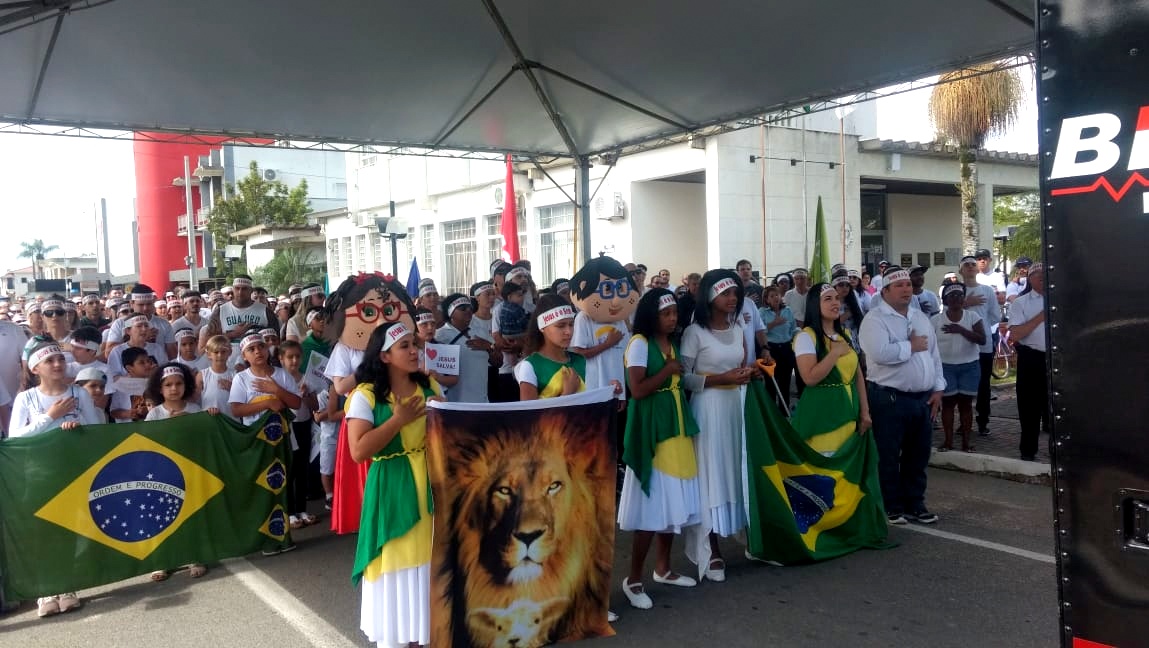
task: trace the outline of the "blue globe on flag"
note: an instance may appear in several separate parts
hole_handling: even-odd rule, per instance
[[[117,457],[106,464],[96,475],[89,490],[89,512],[95,525],[108,537],[124,542],[137,542],[150,539],[161,533],[176,521],[183,506],[186,495],[186,482],[180,469],[174,461],[160,453],[151,451],[133,451]]]
[[[265,479],[269,487],[275,491],[280,489],[286,484],[286,472],[282,463],[277,460],[265,471]]]

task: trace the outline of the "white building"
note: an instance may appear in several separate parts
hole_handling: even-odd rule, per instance
[[[674,281],[686,273],[733,265],[744,257],[767,276],[808,264],[814,241],[816,204],[821,197],[832,259],[856,267],[886,258],[895,263],[929,261],[928,283],[939,284],[944,273],[955,269],[960,255],[960,207],[956,187],[959,173],[956,150],[933,145],[875,140],[876,112],[869,103],[844,119],[844,134],[834,114],[822,113],[792,119],[788,123],[735,131],[712,138],[660,148],[619,158],[613,167],[597,164],[591,170],[591,250],[620,260],[646,263],[651,272],[667,267]],[[398,277],[405,281],[412,258],[417,258],[421,275],[434,277],[442,294],[465,290],[473,282],[488,278],[488,266],[500,251],[499,224],[506,166],[500,161],[352,154],[347,156],[348,210],[321,221],[326,239],[329,278],[333,285],[356,270],[392,270],[389,243],[377,233],[374,217],[388,215],[390,200],[407,233],[398,248]],[[549,178],[529,163],[519,163],[515,177],[522,255],[532,261],[536,284],[543,286],[579,268],[573,166],[547,166]],[[992,196],[1037,189],[1037,156],[983,152],[978,165],[983,247],[993,246]]]

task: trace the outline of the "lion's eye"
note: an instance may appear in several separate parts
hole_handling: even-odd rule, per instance
[[[496,489],[496,493],[500,496],[508,498],[513,495],[513,491],[509,487],[505,486],[501,486]]]
[[[554,481],[548,486],[547,493],[549,495],[553,495],[560,491],[563,487],[563,483],[559,481]]]

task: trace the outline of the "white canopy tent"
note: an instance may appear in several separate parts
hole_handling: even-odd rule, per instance
[[[525,156],[572,157],[584,167],[590,155],[615,155],[652,140],[695,132],[725,122],[906,81],[975,62],[1029,53],[1034,46],[1033,4],[1024,0],[717,0],[698,2],[657,0],[554,2],[519,0],[422,0],[418,2],[347,0],[196,0],[0,0],[0,122],[141,131],[166,131],[440,149],[508,152]]]

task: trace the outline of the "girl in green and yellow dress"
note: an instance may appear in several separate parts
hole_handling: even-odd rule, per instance
[[[356,462],[372,462],[367,478],[352,580],[362,584],[361,628],[371,641],[383,647],[429,645],[430,628],[430,563],[432,547],[432,504],[425,459],[426,402],[439,398],[438,386],[419,369],[419,352],[413,331],[399,321],[378,326],[371,335],[362,363],[356,371],[357,386],[351,395],[346,413],[348,442],[351,456]]]
[[[818,284],[809,292],[804,322],[809,324],[796,334],[793,343],[798,371],[806,386],[792,419],[793,426],[812,448],[827,456],[832,456],[855,434],[864,434],[871,426],[865,383],[859,364],[858,356],[852,346],[849,331],[844,328],[840,320],[841,306],[838,291],[830,284]]]

